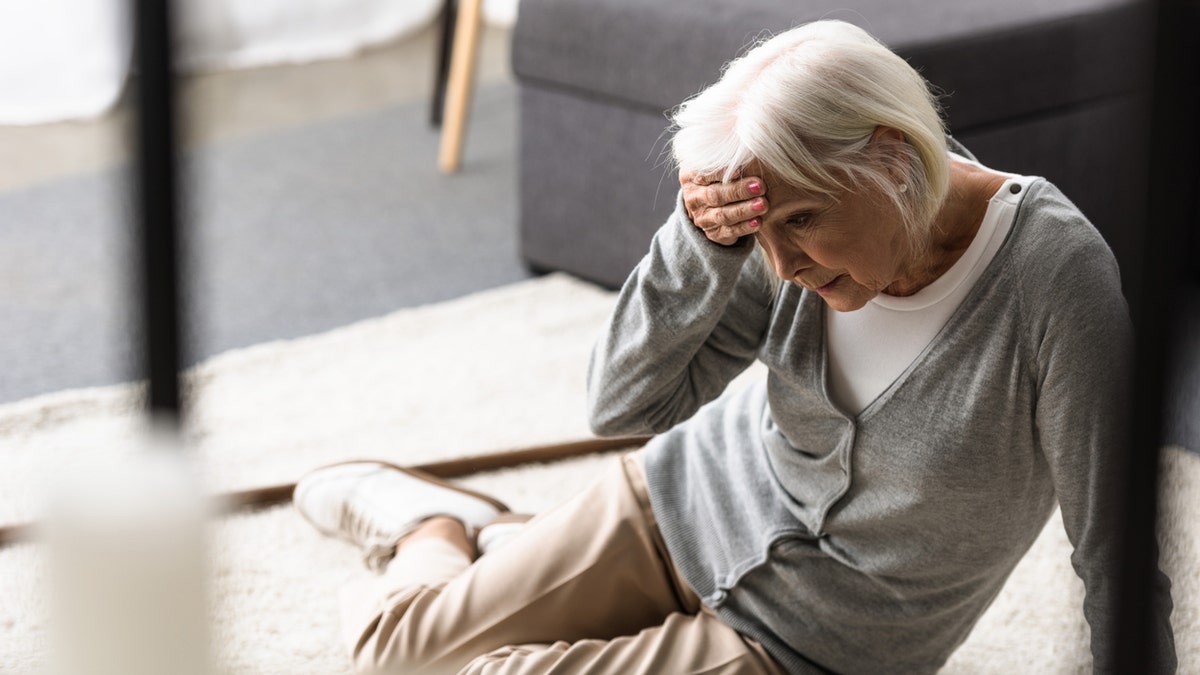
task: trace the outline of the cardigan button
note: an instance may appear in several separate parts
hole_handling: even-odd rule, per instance
[[[1011,184],[1009,189],[1012,194],[1018,194],[1022,189],[1021,185],[1017,183]]]

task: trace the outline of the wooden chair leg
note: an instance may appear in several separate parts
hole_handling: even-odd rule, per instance
[[[482,0],[461,0],[456,21],[444,121],[438,167],[445,173],[453,173],[459,169],[467,117],[475,71],[480,36]]]

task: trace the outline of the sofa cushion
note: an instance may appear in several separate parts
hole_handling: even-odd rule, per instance
[[[1132,0],[955,0],[912,2],[889,0],[650,0],[523,0],[513,42],[513,69],[522,82],[573,90],[580,95],[609,98],[630,106],[665,112],[719,77],[721,66],[758,38],[816,19],[837,18],[859,25],[901,54],[947,95],[948,115],[956,131],[1143,89],[1148,66],[1151,4]],[[956,91],[970,92],[969,96],[953,97]]]

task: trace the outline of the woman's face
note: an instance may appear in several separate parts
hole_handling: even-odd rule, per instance
[[[858,310],[878,294],[887,290],[898,295],[905,294],[905,276],[911,268],[908,241],[896,209],[885,197],[846,192],[838,200],[802,191],[772,178],[764,175],[770,205],[756,236],[779,277],[816,292],[836,311]]]

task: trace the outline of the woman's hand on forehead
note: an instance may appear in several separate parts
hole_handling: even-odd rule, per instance
[[[743,177],[737,174],[729,183],[721,183],[721,175],[703,175],[692,172],[681,172],[680,176],[684,205],[694,225],[702,230],[710,241],[727,246],[735,244],[741,237],[757,232],[762,223],[762,218],[769,206],[766,196],[766,183],[761,177],[753,176]]]

